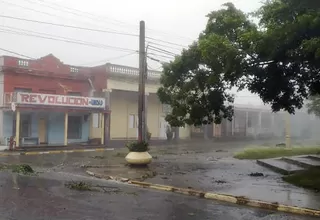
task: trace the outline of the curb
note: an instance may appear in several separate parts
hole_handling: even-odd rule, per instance
[[[52,154],[69,153],[75,153],[82,152],[80,153],[87,152],[99,152],[108,151],[112,151],[115,149],[113,148],[97,148],[93,149],[84,149],[66,150],[61,150],[45,151],[33,152],[29,152],[11,153],[0,153],[0,156],[10,156],[31,155],[35,155]]]
[[[87,170],[86,173],[91,176],[101,179],[112,180],[133,185],[138,187],[147,188],[163,191],[172,192],[193,196],[206,199],[213,200],[235,204],[264,209],[302,215],[315,216],[320,217],[320,210],[316,210],[312,209],[286,205],[280,204],[276,202],[272,203],[263,201],[249,199],[249,198],[241,196],[235,196],[231,195],[200,191],[191,189],[181,188],[175,187],[173,186],[156,184],[131,180],[125,178],[109,176],[95,173]]]

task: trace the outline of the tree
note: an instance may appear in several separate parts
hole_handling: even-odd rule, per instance
[[[320,117],[320,96],[312,96],[309,100],[308,99],[309,103],[307,103],[308,113],[310,114],[314,114],[318,117]]]
[[[246,52],[241,48],[248,47],[246,38],[246,34],[257,31],[255,25],[248,21],[247,16],[242,12],[235,8],[233,4],[227,3],[225,9],[212,12],[208,15],[208,23],[204,32],[200,34],[199,41],[193,44],[172,62],[164,67],[163,74],[161,78],[162,87],[157,91],[161,102],[171,105],[172,112],[166,116],[166,120],[173,126],[182,126],[185,124],[201,125],[213,122],[220,123],[222,118],[232,119],[233,111],[232,105],[233,97],[227,90],[234,86],[243,73],[243,61],[246,56]]]
[[[263,102],[270,104],[274,112],[283,109],[293,113],[295,108],[301,108],[305,99],[312,95],[320,94],[320,4],[310,0],[305,1],[293,0],[272,0],[267,2],[254,14],[259,20],[259,25],[255,25],[246,14],[239,10],[231,3],[224,4],[225,8],[209,13],[206,29],[199,35],[199,40],[194,43],[171,63],[164,66],[164,71],[161,80],[162,87],[157,91],[161,102],[171,105],[172,111],[165,119],[173,126],[181,126],[185,124],[191,124],[198,125],[213,122],[220,123],[222,118],[231,119],[233,112],[232,106],[233,98],[229,91],[236,86],[240,90],[245,88],[254,93],[259,95]]]

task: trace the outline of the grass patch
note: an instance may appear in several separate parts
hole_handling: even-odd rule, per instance
[[[34,173],[34,171],[31,166],[30,166],[26,164],[23,164],[19,165],[13,165],[11,166],[12,172],[18,173],[26,175],[29,175]]]
[[[74,182],[66,183],[65,186],[70,189],[74,190],[83,191],[93,191],[93,189],[91,185],[81,181],[79,182]]]
[[[284,147],[259,147],[255,148],[252,148],[246,149],[243,151],[235,154],[233,158],[242,159],[263,159],[280,157],[289,156],[305,155],[314,154],[320,154],[320,147],[292,147],[291,149],[287,149]]]
[[[0,171],[3,170],[11,170],[12,172],[21,174],[26,175],[30,175],[35,173],[31,166],[26,164],[10,165],[6,165],[0,164]]]
[[[307,170],[296,173],[288,176],[284,176],[283,179],[285,181],[294,185],[305,188],[317,191],[318,193],[320,190],[320,169],[319,167],[315,167]]]

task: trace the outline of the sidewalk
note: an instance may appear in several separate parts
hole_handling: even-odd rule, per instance
[[[257,165],[255,161],[250,161],[233,159],[232,156],[235,151],[241,150],[238,145],[220,143],[213,145],[205,144],[201,145],[173,147],[159,148],[153,148],[150,153],[154,158],[153,162],[146,168],[135,169],[123,165],[124,158],[119,157],[118,160],[109,161],[105,164],[100,164],[96,168],[93,163],[87,170],[97,174],[100,174],[107,178],[108,176],[125,178],[157,184],[167,185],[204,191],[247,197],[251,199],[260,200],[268,202],[277,202],[285,205],[296,206],[320,210],[320,193],[315,192],[296,187],[282,181],[281,176],[267,169]],[[263,176],[251,175],[255,173],[262,173]]]

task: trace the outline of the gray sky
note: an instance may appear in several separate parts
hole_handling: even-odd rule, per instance
[[[149,0],[94,0],[88,1],[77,0],[0,0],[0,15],[10,16],[41,21],[99,29],[135,34],[139,34],[138,25],[140,20],[146,20],[147,36],[173,43],[169,44],[153,40],[154,43],[164,44],[163,46],[153,45],[178,54],[181,46],[173,45],[175,44],[186,46],[198,37],[199,33],[203,30],[207,21],[205,15],[211,11],[219,9],[222,4],[229,1],[221,0],[163,0],[159,1]],[[132,50],[138,50],[138,38],[136,37],[72,29],[14,20],[0,17],[0,48],[10,50],[36,58],[52,53],[63,62],[72,65],[96,65],[108,62],[138,67],[138,55],[131,51],[111,48],[107,49],[44,39],[22,35],[21,31],[30,34],[30,31],[39,32],[49,35],[56,35],[56,37],[70,38],[74,40],[83,41],[106,46],[125,48]],[[261,0],[231,0],[237,7],[246,12],[252,11],[258,8]],[[153,57],[167,62],[170,59],[159,56],[160,52],[154,52]],[[149,68],[158,69],[161,65],[156,62],[149,61]],[[257,102],[256,98],[245,98],[241,103]],[[9,34],[13,27],[20,35]],[[251,96],[246,92],[242,92],[237,96]],[[0,51],[0,55],[13,55]],[[16,29],[27,29],[28,32]],[[81,14],[78,10],[86,12]],[[123,56],[123,58],[111,59]]]

